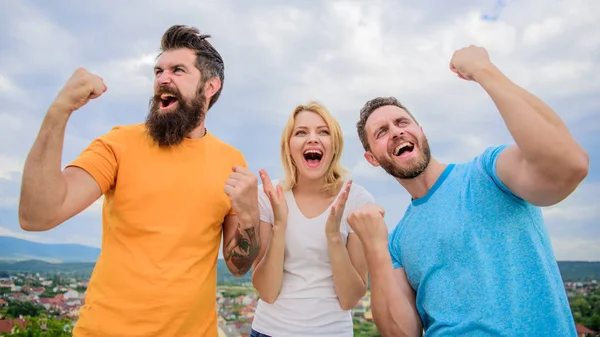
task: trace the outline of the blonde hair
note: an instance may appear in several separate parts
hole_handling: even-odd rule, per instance
[[[290,140],[294,127],[296,118],[299,113],[305,111],[309,111],[317,114],[323,118],[329,129],[332,146],[333,156],[331,163],[325,174],[325,184],[322,191],[333,192],[347,173],[340,163],[344,144],[342,131],[340,125],[326,108],[318,102],[311,101],[306,104],[297,106],[289,118],[283,130],[281,138],[281,159],[285,174],[285,178],[282,185],[284,190],[290,190],[297,185],[297,169],[290,152]]]

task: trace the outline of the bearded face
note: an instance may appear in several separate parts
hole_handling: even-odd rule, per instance
[[[398,139],[391,144],[387,153],[383,155],[375,156],[382,168],[389,174],[398,179],[412,179],[418,177],[427,167],[431,158],[430,148],[426,137],[423,134],[419,139],[415,138],[410,140]],[[397,158],[406,160],[394,160]]]
[[[158,87],[154,95],[150,100],[150,108],[146,120],[146,126],[151,137],[157,142],[160,147],[166,147],[179,145],[189,134],[191,131],[201,124],[205,117],[204,104],[206,100],[203,90],[204,85],[200,82],[196,94],[192,99],[186,100],[176,87],[164,86]]]
[[[373,166],[380,166],[389,174],[398,179],[414,179],[424,172],[430,163],[431,157],[430,147],[422,129],[408,112],[401,108],[393,105],[385,105],[374,110],[366,120],[365,125],[365,132],[370,148],[365,156]]]

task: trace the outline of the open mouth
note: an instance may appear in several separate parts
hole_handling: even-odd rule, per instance
[[[314,149],[310,149],[305,151],[303,155],[305,160],[307,164],[310,168],[315,168],[319,166],[323,155],[322,151]]]
[[[178,101],[178,100],[174,95],[168,94],[162,94],[160,97],[160,108],[163,109],[168,109],[175,105]]]
[[[414,149],[414,144],[413,144],[409,142],[404,142],[398,145],[397,145],[393,152],[393,155],[399,157],[404,157],[410,155]]]

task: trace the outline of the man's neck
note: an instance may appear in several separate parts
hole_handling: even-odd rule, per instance
[[[201,138],[205,136],[207,131],[206,131],[204,122],[203,121],[200,125],[195,128],[188,134],[188,138],[192,139],[196,139]]]
[[[201,138],[205,136],[207,132],[205,126],[206,113],[205,113],[201,123],[194,129],[188,134],[188,138],[193,139],[197,139]],[[204,104],[204,109],[203,111],[207,112],[208,110],[208,100],[206,100]]]
[[[447,166],[447,164],[443,164],[439,162],[433,158],[431,158],[430,162],[426,169],[417,177],[413,179],[396,179],[407,191],[411,196],[413,200],[421,198],[425,196],[436,182],[439,178]]]

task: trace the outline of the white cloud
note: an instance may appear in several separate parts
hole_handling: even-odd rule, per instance
[[[9,129],[12,131],[18,131],[22,128],[23,124],[23,122],[21,119],[14,116],[11,116],[8,112],[4,112],[0,111],[0,124],[4,130]]]
[[[18,238],[35,242],[44,243],[54,243],[51,239],[42,235],[29,233],[24,231],[14,231],[9,229],[5,227],[0,226],[0,236],[8,236]]]
[[[13,174],[21,172],[23,165],[21,161],[17,159],[5,156],[0,153],[0,179],[5,179],[9,180],[13,178]]]
[[[13,91],[14,89],[14,87],[10,80],[11,79],[9,79],[0,73],[0,93],[5,92],[5,93],[9,93]]]
[[[44,12],[26,2],[15,2],[10,5],[10,14],[3,18],[3,24],[7,27],[5,35],[8,41],[15,41],[19,43],[13,46],[12,53],[7,53],[0,68],[12,74],[17,74],[30,71],[36,67],[44,72],[51,69],[55,71],[65,66],[69,66],[72,59],[80,51],[77,47],[76,39],[68,32],[61,27],[60,23],[56,23]]]
[[[523,44],[531,46],[538,46],[560,35],[561,32],[564,31],[564,19],[559,17],[550,17],[544,19],[538,23],[533,23],[525,28],[523,35]]]
[[[66,236],[60,236],[59,238],[49,235],[50,232],[42,232],[34,234],[30,232],[12,230],[8,228],[0,226],[0,236],[8,236],[39,243],[58,244],[79,244],[94,247],[100,247],[100,242],[99,238],[90,236],[70,233]]]
[[[382,180],[387,179],[387,173],[380,167],[374,167],[362,157],[353,167],[350,168],[351,175],[356,178],[361,178],[373,180]]]
[[[552,237],[551,240],[556,259],[562,261],[600,261],[600,245],[597,238],[590,239],[582,238],[566,238]]]
[[[590,220],[596,219],[600,217],[600,212],[594,200],[600,190],[600,182],[584,182],[579,185],[575,191],[563,201],[553,206],[547,207],[543,209],[545,217],[551,220],[561,221],[567,219]]]
[[[158,52],[148,52],[131,58],[123,59],[115,59],[98,66],[92,66],[89,71],[103,78],[104,82],[107,86],[108,90],[104,95],[104,99],[115,97],[119,98],[136,97],[143,95],[149,97],[153,90],[153,69]]]

